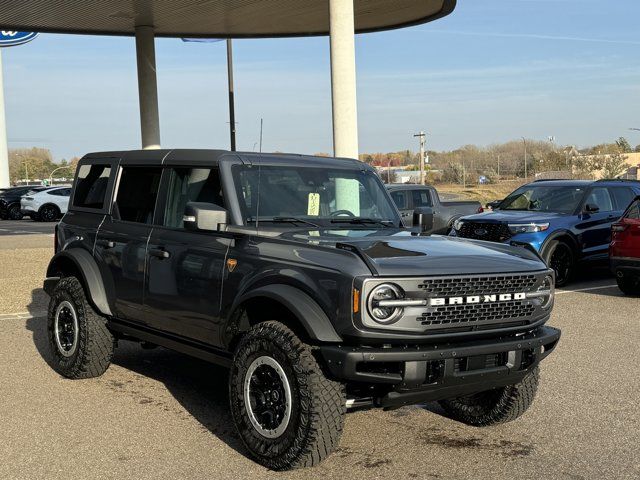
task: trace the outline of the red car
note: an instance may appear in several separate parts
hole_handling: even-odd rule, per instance
[[[627,295],[640,295],[640,195],[634,199],[621,218],[621,219],[612,225],[612,239],[609,252],[611,267],[616,277],[619,288]]]

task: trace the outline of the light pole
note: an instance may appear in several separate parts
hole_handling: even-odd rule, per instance
[[[525,137],[521,137],[523,141],[524,147],[524,171],[525,181],[528,177],[527,170],[527,146]]]
[[[51,187],[53,183],[53,174],[57,171],[63,169],[68,169],[72,166],[68,165],[63,165],[65,166],[58,167],[51,172],[50,174],[49,181]]]
[[[418,137],[420,142],[420,184],[423,185],[424,181],[425,147],[425,139],[426,135],[424,131],[420,131],[420,133],[413,136]]]

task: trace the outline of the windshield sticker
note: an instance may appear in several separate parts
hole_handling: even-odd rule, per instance
[[[318,216],[320,207],[320,194],[311,192],[308,196],[308,210],[307,215],[312,216]]]

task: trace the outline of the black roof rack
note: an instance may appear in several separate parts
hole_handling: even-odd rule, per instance
[[[639,180],[630,179],[617,178],[613,179],[600,179],[595,182],[633,182],[637,183],[640,182]]]
[[[572,181],[576,179],[571,179],[555,178],[551,178],[549,179],[537,179],[532,182],[533,183],[541,182],[554,181]]]

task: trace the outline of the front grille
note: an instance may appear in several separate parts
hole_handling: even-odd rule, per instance
[[[463,326],[481,321],[483,322],[504,321],[502,320],[517,321],[528,318],[535,312],[535,307],[522,301],[511,301],[507,302],[465,305],[453,305],[437,307],[434,310],[426,312],[421,316],[416,318],[423,326],[454,326],[458,325]]]
[[[384,282],[397,284],[407,300],[420,300],[412,305],[403,308],[403,313],[395,323],[383,326],[371,317],[365,303],[362,318],[365,327],[388,330],[403,330],[417,333],[442,334],[496,330],[513,327],[527,327],[544,318],[547,313],[542,307],[545,300],[537,295],[527,295],[539,290],[543,286],[545,277],[549,275],[549,270],[534,272],[440,276],[429,277],[385,278]],[[378,279],[367,279],[363,286],[363,298],[367,299],[375,287],[382,282]]]
[[[457,236],[464,238],[500,242],[508,240],[512,235],[507,225],[499,223],[492,223],[468,222],[463,222],[461,229],[456,231]]]
[[[438,297],[443,296],[480,295],[489,293],[496,294],[525,292],[530,290],[536,282],[536,276],[532,274],[528,275],[513,275],[466,277],[442,278],[427,279],[421,282],[418,287],[423,290],[431,296]]]

